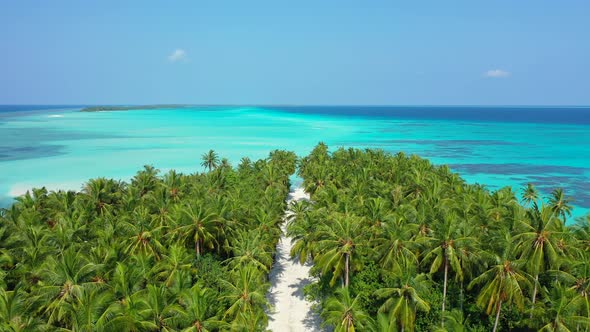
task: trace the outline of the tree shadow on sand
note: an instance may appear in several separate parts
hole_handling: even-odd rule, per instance
[[[305,315],[305,318],[303,322],[306,331],[311,331],[313,332],[318,331],[318,332],[323,330],[320,328],[321,320],[318,313],[314,309],[314,305],[308,309]],[[308,277],[306,278],[298,278],[296,283],[288,287],[294,290],[291,294],[291,296],[294,296],[306,302],[304,291],[304,287],[312,283],[313,279]]]
[[[277,302],[277,286],[281,281],[282,277],[286,270],[286,266],[289,262],[289,259],[283,259],[289,255],[288,249],[280,245],[279,245],[275,254],[275,263],[273,265],[269,274],[269,281],[271,282],[271,286],[269,291],[267,294],[267,298],[271,306],[274,308]],[[290,239],[283,238],[281,241],[290,241]]]
[[[269,323],[274,322],[282,323],[279,317],[285,317],[280,315],[276,316],[274,315],[276,308],[280,301],[279,297],[283,297],[287,294],[280,293],[279,287],[284,287],[281,283],[295,276],[285,275],[294,266],[299,264],[298,260],[290,257],[291,239],[287,237],[283,234],[277,246],[274,259],[274,263],[269,273],[269,279],[271,286],[266,296],[271,308],[267,311]],[[320,328],[321,320],[313,306],[307,306],[305,316],[299,326],[290,326],[297,331],[304,331],[319,332],[323,330]],[[287,285],[292,292],[283,289],[286,293],[290,293],[289,296],[303,302],[305,302],[304,287],[313,282],[313,278],[307,277],[302,278],[297,278],[294,283]],[[297,198],[298,200],[305,199],[294,193],[290,193],[288,199],[289,203]],[[281,227],[284,233],[286,230],[286,224],[290,214],[288,211],[285,217],[285,223]],[[309,268],[312,264],[309,262],[305,265]],[[301,272],[299,267],[294,270]]]

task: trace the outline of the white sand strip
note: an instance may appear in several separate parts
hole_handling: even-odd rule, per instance
[[[50,183],[45,183],[41,184],[37,183],[17,183],[11,186],[7,194],[8,196],[15,197],[23,195],[28,191],[32,191],[33,188],[38,188],[45,187],[49,191],[54,191],[63,190],[65,191],[70,190],[77,191],[81,191],[83,187],[85,182],[83,181],[76,182],[75,180],[70,182]]]
[[[300,265],[299,262],[290,258],[291,243],[291,239],[283,235],[277,247],[276,260],[270,273],[271,288],[267,297],[273,308],[269,314],[269,329],[276,332],[321,331],[320,326],[320,319],[311,309],[312,303],[305,300],[303,292],[303,287],[313,281],[309,275],[310,264]],[[310,198],[302,188],[298,188],[289,195],[289,201],[297,201]],[[282,226],[284,234],[286,232],[286,221]]]

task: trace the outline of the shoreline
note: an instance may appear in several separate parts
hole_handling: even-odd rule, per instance
[[[34,189],[42,188],[44,187],[48,192],[55,191],[71,191],[80,192],[83,188],[85,182],[71,182],[49,183],[40,186],[27,183],[19,183],[15,184],[9,188],[8,192],[5,193],[5,196],[9,197],[14,198],[24,195],[28,192],[30,192]]]

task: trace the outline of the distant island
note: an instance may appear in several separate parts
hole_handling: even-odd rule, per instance
[[[112,111],[122,111],[135,110],[158,109],[172,109],[185,108],[191,105],[175,104],[159,104],[157,105],[137,105],[131,106],[127,105],[117,106],[93,106],[82,108],[79,112],[91,112]]]
[[[216,108],[239,107],[272,107],[291,108],[304,107],[303,105],[291,104],[155,104],[151,105],[112,105],[88,106],[81,109],[80,112],[90,112],[113,111],[145,110],[154,109],[165,109],[194,108]],[[374,106],[360,106],[364,107],[373,108],[392,107],[380,105]],[[332,105],[324,107],[336,107],[336,105]],[[358,107],[356,106],[345,106],[348,107]]]

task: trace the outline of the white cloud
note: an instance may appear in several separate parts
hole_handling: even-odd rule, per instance
[[[495,69],[491,70],[488,70],[484,75],[485,77],[494,78],[505,78],[511,76],[511,73],[507,71],[500,69]]]
[[[176,62],[183,61],[188,59],[188,56],[185,50],[181,49],[176,49],[168,56],[168,60],[171,62]]]

